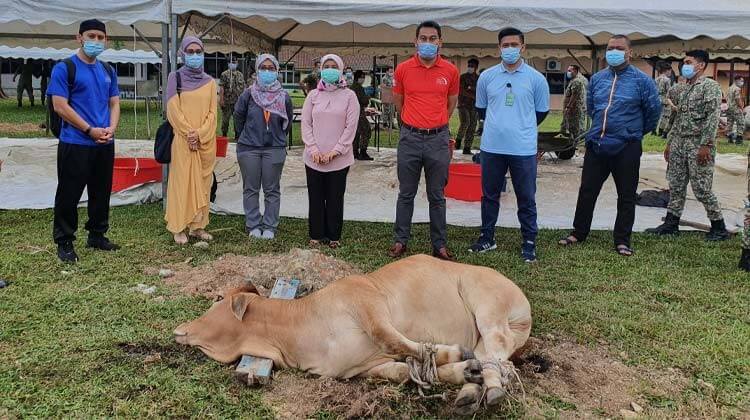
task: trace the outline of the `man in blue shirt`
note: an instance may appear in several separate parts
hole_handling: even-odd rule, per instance
[[[611,173],[618,193],[616,221],[613,234],[615,251],[622,256],[629,256],[633,254],[630,241],[635,215],[636,196],[642,147],[641,143],[644,135],[656,129],[661,111],[661,101],[654,80],[630,64],[631,46],[630,40],[625,35],[614,35],[608,42],[606,57],[609,67],[597,73],[592,77],[587,95],[587,111],[592,120],[592,125],[586,136],[586,149],[579,192],[573,225],[574,229],[567,237],[560,240],[560,245],[569,246],[585,240],[589,234],[595,205],[603,184]]]
[[[484,124],[480,148],[480,160],[482,172],[481,235],[469,252],[485,252],[496,248],[494,237],[500,206],[500,195],[505,183],[505,175],[509,169],[518,204],[518,215],[523,239],[521,256],[527,263],[536,261],[535,245],[537,233],[537,213],[535,200],[537,167],[537,127],[545,118],[549,110],[549,87],[543,75],[524,62],[520,55],[526,50],[524,35],[519,29],[505,28],[498,34],[502,62],[480,74],[476,92],[476,108]]]
[[[109,251],[120,248],[104,236],[109,227],[109,203],[111,191],[114,157],[114,136],[120,117],[119,95],[116,72],[95,58],[104,50],[107,38],[105,24],[92,18],[81,23],[77,40],[82,46],[67,62],[58,63],[53,69],[47,93],[50,97],[55,111],[63,121],[59,137],[57,160],[58,184],[55,199],[53,231],[54,242],[58,245],[58,258],[64,262],[75,262],[78,258],[73,246],[78,223],[77,207],[85,187],[88,193],[88,221],[85,226],[89,232],[87,247]],[[69,84],[69,62],[74,65],[75,73],[73,83]]]

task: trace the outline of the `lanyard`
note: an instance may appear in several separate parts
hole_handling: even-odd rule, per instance
[[[263,111],[264,117],[266,123],[267,131],[270,130],[269,125],[271,115],[270,111],[264,109]]]

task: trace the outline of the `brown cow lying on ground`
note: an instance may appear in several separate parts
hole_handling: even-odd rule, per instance
[[[269,299],[259,296],[253,285],[232,290],[197,320],[180,325],[174,332],[177,342],[197,347],[211,358],[223,363],[233,362],[246,353],[271,359],[278,368],[290,367],[329,377],[344,378],[369,375],[403,383],[410,378],[410,366],[405,360],[434,358],[439,382],[465,384],[456,400],[458,413],[471,413],[478,408],[482,393],[481,384],[487,387],[486,396],[489,406],[500,403],[514,368],[509,359],[528,340],[532,322],[529,303],[522,291],[511,281],[493,269],[444,261],[425,255],[415,255],[387,265],[370,274],[347,276],[316,292],[296,300]]]

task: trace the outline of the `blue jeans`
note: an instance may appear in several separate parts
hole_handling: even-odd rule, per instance
[[[537,224],[537,212],[535,198],[536,188],[537,160],[535,155],[529,156],[517,156],[501,154],[497,154],[481,151],[482,186],[481,215],[482,222],[481,235],[482,240],[494,240],[495,228],[498,219],[500,207],[500,194],[505,186],[505,175],[509,169],[518,206],[518,218],[521,228],[523,240],[535,242],[538,231]]]

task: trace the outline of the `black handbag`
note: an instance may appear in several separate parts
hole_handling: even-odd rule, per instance
[[[156,161],[163,164],[167,164],[171,162],[171,148],[174,136],[173,128],[168,120],[165,120],[159,127],[156,132],[154,147],[154,155]],[[179,72],[175,72],[177,93],[180,97],[182,88],[181,80],[181,76]]]

